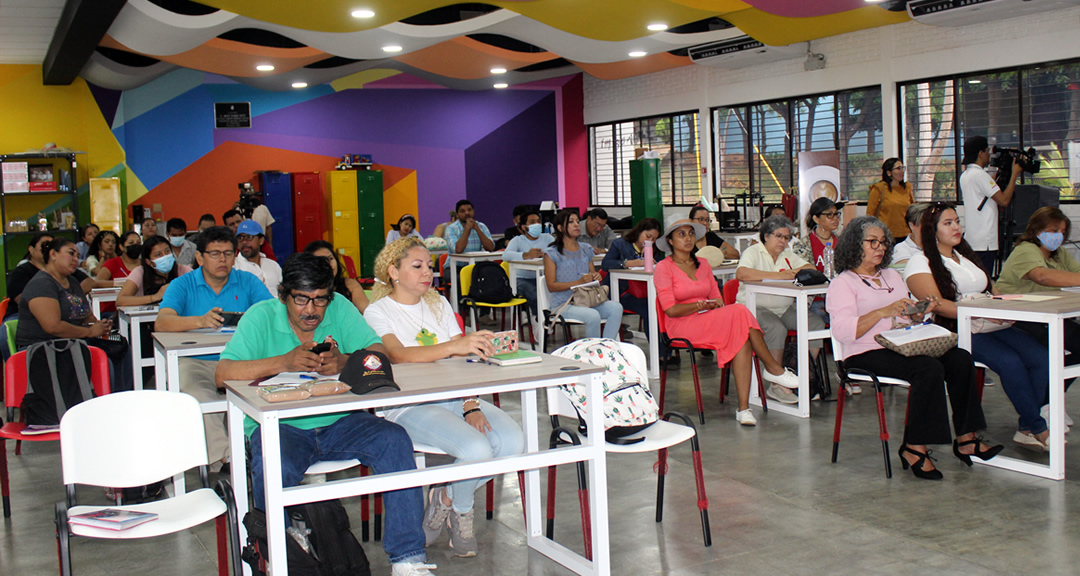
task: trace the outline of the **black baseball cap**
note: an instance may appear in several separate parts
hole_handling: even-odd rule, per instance
[[[388,358],[383,353],[367,349],[361,349],[351,354],[340,375],[340,380],[350,386],[352,393],[361,395],[377,391],[384,392],[401,389],[394,381],[391,364]]]

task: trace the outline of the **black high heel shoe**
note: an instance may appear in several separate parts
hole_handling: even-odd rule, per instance
[[[920,453],[908,448],[906,444],[902,444],[899,450],[898,454],[901,460],[902,469],[906,470],[910,467],[913,473],[917,478],[931,480],[942,480],[943,474],[938,469],[928,470],[923,470],[928,460],[934,460],[930,455],[931,451],[927,448],[927,453]],[[919,457],[915,463],[909,463],[904,457],[905,451]]]
[[[981,444],[985,443],[984,439],[980,437],[976,437],[962,443],[955,439],[953,443],[953,451],[954,455],[969,467],[973,465],[971,456],[975,456],[984,461],[990,460],[997,455],[1004,449],[1004,445],[995,445],[984,451],[980,450]],[[970,455],[961,453],[958,447],[968,445],[975,445],[975,449],[974,453]]]

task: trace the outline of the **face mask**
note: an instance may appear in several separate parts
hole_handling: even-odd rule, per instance
[[[542,225],[539,223],[535,223],[527,226],[527,235],[534,237],[538,237],[542,232]]]
[[[172,269],[175,263],[175,256],[172,254],[166,254],[166,255],[153,260],[152,261],[156,270],[163,274],[168,274]]]
[[[125,247],[125,253],[129,259],[137,260],[141,257],[142,251],[142,245],[140,244],[128,245],[130,246]]]
[[[1043,231],[1037,237],[1043,247],[1052,252],[1061,246],[1064,240],[1063,232],[1052,232],[1054,233]]]
[[[179,236],[177,237],[169,237],[169,241],[172,246],[177,247],[183,247],[185,240],[185,236]]]

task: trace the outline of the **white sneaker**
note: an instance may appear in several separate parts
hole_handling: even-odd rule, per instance
[[[797,389],[799,386],[798,376],[794,372],[787,368],[785,368],[784,373],[777,375],[773,375],[766,370],[762,370],[762,376],[765,381],[790,389]]]
[[[437,565],[424,563],[403,562],[392,564],[392,576],[423,576],[435,574],[429,570],[437,569]]]
[[[1050,420],[1049,413],[1049,404],[1043,406],[1040,410],[1040,416],[1049,424]],[[1065,434],[1069,433],[1073,423],[1071,418],[1066,412],[1064,417],[1065,429]]]
[[[847,390],[848,395],[857,395],[863,392],[861,385],[853,383],[846,384]]]
[[[772,383],[765,393],[768,397],[784,404],[798,404],[798,396],[789,389]]]
[[[1049,446],[1041,441],[1032,434],[1018,431],[1014,434],[1013,441],[1022,447],[1032,451],[1040,453],[1045,452],[1049,452]]]
[[[751,410],[749,408],[745,410],[737,411],[735,417],[738,423],[744,426],[756,426],[757,422]]]

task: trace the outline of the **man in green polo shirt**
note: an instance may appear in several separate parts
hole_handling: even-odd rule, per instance
[[[234,336],[223,352],[216,371],[216,381],[220,386],[227,380],[251,380],[288,371],[311,371],[326,375],[340,373],[350,354],[365,348],[386,353],[380,340],[349,300],[335,298],[333,269],[324,258],[305,253],[291,256],[283,268],[277,299],[264,301],[251,307],[241,320]],[[282,480],[283,487],[297,486],[310,465],[321,460],[358,459],[377,473],[389,473],[415,469],[411,439],[402,427],[363,411],[295,418],[282,421],[280,429]],[[387,511],[383,544],[392,565],[392,576],[416,576],[430,574],[426,558],[424,533],[421,525],[424,505],[421,488],[411,488],[383,493]],[[261,437],[254,422],[249,419],[244,426],[251,445],[252,489],[255,507],[262,508],[265,502]],[[333,342],[331,350],[317,354],[309,351],[318,342]]]

